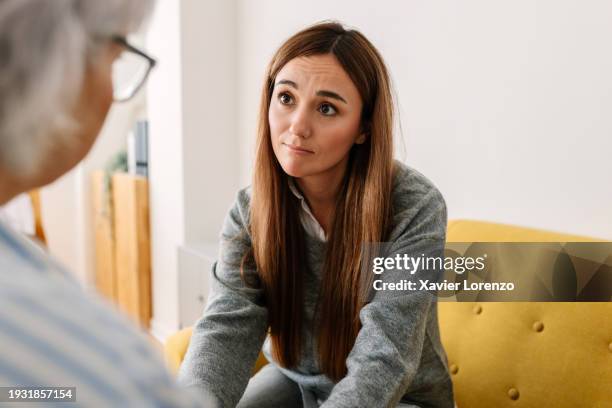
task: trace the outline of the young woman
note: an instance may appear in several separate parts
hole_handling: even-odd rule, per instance
[[[240,191],[222,229],[220,257],[212,272],[213,287],[204,316],[197,324],[178,379],[184,384],[196,386],[215,395],[221,407],[373,407],[404,406],[453,407],[452,386],[439,337],[435,296],[427,292],[406,292],[372,291],[373,274],[363,273],[367,243],[387,242],[389,257],[397,254],[442,256],[445,238],[446,216],[444,200],[435,187],[419,173],[393,160],[392,134],[393,107],[388,74],[380,54],[362,34],[335,23],[320,23],[294,35],[281,46],[270,63],[262,94],[255,167],[252,187]],[[262,346],[269,364],[249,380],[252,368]],[[379,276],[392,280],[402,275],[391,271]]]

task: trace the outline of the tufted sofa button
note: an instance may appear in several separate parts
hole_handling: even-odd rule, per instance
[[[538,321],[534,322],[532,327],[536,332],[540,332],[543,331],[544,327],[544,325],[542,322]]]
[[[482,312],[482,306],[478,305],[475,305],[473,308],[473,312],[476,314],[481,314]]]
[[[612,341],[609,345],[609,351],[612,352]]]
[[[518,399],[520,395],[519,391],[515,388],[510,388],[508,391],[508,395],[510,399],[515,400],[517,400]]]
[[[449,370],[453,375],[458,373],[458,369],[459,370],[457,365],[455,364],[451,364],[449,368]]]

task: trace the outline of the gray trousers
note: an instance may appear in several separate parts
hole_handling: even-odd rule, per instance
[[[277,368],[273,364],[268,364],[259,371],[256,375],[251,378],[243,395],[236,408],[318,408],[321,402],[317,400],[313,393],[307,390],[303,390],[299,385],[287,377]],[[401,403],[396,407],[401,408],[419,408],[415,405]]]

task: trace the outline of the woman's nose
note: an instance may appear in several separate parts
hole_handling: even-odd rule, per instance
[[[301,138],[310,138],[312,131],[311,132],[310,120],[309,115],[306,109],[300,108],[295,110],[293,114],[291,119],[290,132],[295,135]]]

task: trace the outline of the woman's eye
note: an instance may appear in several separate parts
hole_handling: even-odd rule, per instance
[[[328,103],[323,103],[319,108],[319,110],[323,115],[328,116],[332,116],[336,114],[337,112],[334,106]]]
[[[287,105],[292,103],[292,98],[289,94],[285,93],[280,93],[282,94],[279,94],[278,98],[281,103],[282,104]]]

